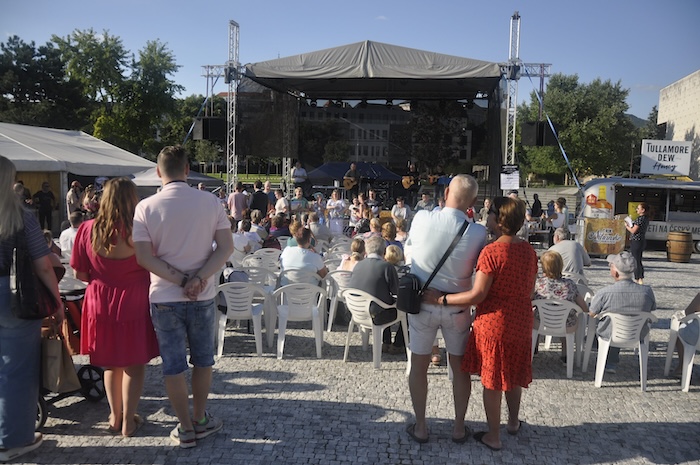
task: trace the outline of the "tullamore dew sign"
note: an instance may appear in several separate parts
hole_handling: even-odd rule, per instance
[[[640,174],[647,174],[689,175],[691,155],[692,142],[687,141],[653,140],[642,139]]]

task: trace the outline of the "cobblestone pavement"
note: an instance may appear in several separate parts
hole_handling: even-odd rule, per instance
[[[165,395],[158,360],[149,365],[144,395],[139,410],[147,422],[135,438],[114,437],[106,433],[108,410],[106,399],[94,404],[77,395],[53,403],[44,429],[45,443],[40,449],[23,457],[35,464],[165,464],[186,463],[209,464],[477,464],[498,463],[557,464],[640,463],[645,464],[700,463],[700,369],[696,366],[690,393],[681,393],[679,380],[662,377],[670,317],[674,311],[684,308],[700,286],[700,256],[694,255],[689,264],[668,263],[663,252],[646,252],[646,283],[655,288],[659,319],[651,333],[648,392],[640,391],[638,360],[632,351],[623,351],[617,374],[605,374],[602,388],[594,389],[595,352],[587,373],[575,368],[573,379],[566,379],[564,366],[559,360],[558,343],[548,351],[541,348],[533,363],[534,381],[523,395],[521,418],[527,422],[518,436],[503,435],[503,451],[493,453],[472,439],[463,445],[450,441],[453,410],[446,366],[429,368],[429,409],[430,443],[419,445],[409,439],[404,429],[413,419],[405,375],[405,356],[383,355],[381,370],[372,369],[371,352],[362,352],[359,334],[354,334],[348,363],[342,362],[346,328],[340,325],[324,335],[323,359],[316,359],[310,323],[292,323],[288,334],[284,360],[277,360],[272,349],[266,348],[262,358],[256,357],[253,336],[232,326],[227,330],[224,356],[216,364],[209,410],[224,419],[224,429],[186,451],[173,446],[168,436],[176,421]],[[473,376],[473,390],[466,423],[474,431],[484,430],[485,424],[479,379]],[[611,282],[606,262],[598,258],[587,272],[594,290]]]

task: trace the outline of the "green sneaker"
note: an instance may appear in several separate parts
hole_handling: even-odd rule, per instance
[[[178,425],[170,432],[170,437],[175,443],[179,444],[180,448],[191,448],[196,446],[196,434],[194,430],[190,431],[185,431],[181,430],[179,422]]]
[[[195,431],[195,439],[202,439],[222,429],[223,425],[222,420],[213,416],[207,411],[205,411],[205,419],[206,421],[202,424],[196,421],[193,423]]]

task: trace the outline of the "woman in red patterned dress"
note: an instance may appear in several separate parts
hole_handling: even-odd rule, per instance
[[[111,412],[109,418],[109,433],[132,436],[144,422],[136,412],[143,388],[146,364],[159,354],[157,341],[150,317],[148,296],[150,280],[149,272],[137,264],[131,236],[134,212],[138,199],[135,185],[127,178],[118,178],[106,181],[101,204],[96,219],[84,222],[78,230],[71,258],[71,264],[78,279],[88,282],[84,300],[81,324],[81,353],[90,355],[91,364],[104,367],[104,382]]]
[[[496,226],[497,239],[482,250],[477,263],[474,286],[469,292],[447,295],[447,304],[452,305],[477,305],[476,315],[473,325],[473,330],[468,342],[462,365],[464,371],[480,375],[483,386],[483,399],[489,431],[476,433],[474,438],[493,450],[501,450],[500,421],[502,393],[504,391],[509,412],[507,432],[513,435],[517,434],[520,428],[519,412],[522,388],[527,387],[532,380],[531,363],[531,336],[533,320],[531,297],[537,273],[537,256],[530,244],[515,235],[523,224],[526,212],[525,205],[521,200],[508,198],[496,198],[494,202],[497,217]]]

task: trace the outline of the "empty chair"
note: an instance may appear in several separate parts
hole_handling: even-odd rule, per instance
[[[241,263],[243,268],[252,267],[257,267],[266,269],[276,274],[280,272],[279,260],[279,256],[276,260],[274,257],[274,254],[264,255],[260,255],[252,254],[254,255],[249,255],[244,258]],[[259,249],[262,250],[277,250],[275,249]]]
[[[581,342],[581,344],[577,344],[576,349],[576,365],[580,367],[583,365],[582,361],[584,350],[582,350],[582,346],[590,341],[591,345],[595,336],[593,332],[590,333],[590,339],[586,335],[587,329],[590,317],[587,312],[581,312],[578,317],[579,317],[578,326],[576,330],[576,340]],[[577,286],[579,295],[581,295],[586,304],[590,306],[594,293],[587,284],[578,283]]]
[[[688,341],[683,338],[682,331],[679,335],[679,330],[682,324],[690,325],[695,324],[700,325],[700,313],[693,313],[687,316],[677,315],[673,315],[671,322],[670,335],[668,344],[664,371],[664,375],[668,377],[670,370],[672,357],[677,340],[681,342],[683,349],[683,358],[679,362],[682,368],[681,381],[681,385],[683,392],[689,392],[691,378],[694,358],[696,350],[700,350],[700,337],[695,341]]]
[[[339,252],[343,253],[348,254],[351,252],[351,247],[352,241],[347,241],[349,242],[343,242],[332,245],[328,250],[328,253],[335,253]]]
[[[342,292],[349,287],[352,275],[352,271],[336,270],[328,273],[324,279],[326,281],[332,281],[333,284],[332,289],[333,294],[329,293],[330,305],[328,322],[327,327],[327,331],[330,332],[335,318],[338,302],[345,302]]]
[[[532,305],[537,308],[539,315],[539,324],[538,328],[533,328],[532,333],[532,352],[533,356],[536,347],[539,335],[563,337],[566,339],[567,347],[566,362],[567,360],[567,378],[573,378],[575,332],[567,332],[566,321],[571,311],[581,312],[580,307],[574,303],[566,300],[548,299],[532,300]],[[579,340],[577,345],[581,345]]]
[[[331,251],[327,252],[324,256],[324,260],[330,260],[335,259],[342,260],[343,256],[347,256],[351,253],[338,250],[335,251]]]
[[[264,311],[267,342],[268,348],[272,345],[274,336],[275,308],[272,302],[272,295],[277,286],[276,285],[277,275],[271,271],[264,268],[254,267],[246,267],[242,269],[248,276],[248,282],[259,285],[265,292],[265,297],[262,299],[255,297],[254,302],[260,302],[266,305]]]
[[[261,256],[267,259],[275,262],[279,261],[280,256],[282,252],[281,250],[273,248],[262,248],[254,252],[252,255]]]
[[[323,324],[326,305],[327,294],[326,290],[316,285],[301,283],[296,283],[283,286],[276,290],[273,295],[276,304],[278,327],[277,359],[282,359],[284,350],[285,336],[288,321],[311,321],[315,337],[317,358],[321,358],[322,354],[323,334]]]
[[[352,288],[347,288],[343,293],[346,305],[351,314],[351,321],[349,322],[344,355],[344,362],[346,362],[349,352],[350,339],[354,331],[354,327],[357,326],[362,336],[363,348],[367,348],[369,336],[368,331],[372,331],[372,337],[373,365],[375,369],[379,369],[381,364],[382,344],[382,334],[384,329],[396,323],[402,323],[401,325],[406,343],[406,353],[409,359],[407,323],[406,313],[401,311],[396,311],[397,315],[395,319],[383,325],[375,325],[372,320],[369,310],[370,304],[374,303],[385,309],[396,309],[394,305],[387,304],[366,292]]]
[[[330,242],[331,246],[334,246],[339,244],[346,243],[350,244],[352,241],[352,239],[344,235],[336,235],[334,236],[333,236]]]
[[[327,241],[316,239],[316,242],[313,248],[316,252],[317,253],[323,256],[328,250],[330,246],[329,245]]]
[[[257,356],[262,356],[262,317],[265,303],[253,304],[253,301],[256,296],[264,299],[266,294],[262,287],[251,283],[235,282],[222,284],[217,287],[217,291],[223,293],[227,309],[226,314],[222,314],[219,318],[216,342],[217,342],[217,356],[222,356],[223,352],[225,328],[228,320],[252,320],[256,347]],[[268,327],[266,331],[271,331]]]
[[[583,284],[588,285],[588,281],[587,280],[583,274],[576,273],[563,271],[562,273],[562,277],[570,279],[575,283],[578,284]]]
[[[648,351],[649,335],[647,334],[641,339],[642,330],[646,327],[648,321],[656,322],[657,318],[649,312],[644,312],[637,314],[622,314],[610,312],[605,312],[600,316],[610,318],[611,332],[610,339],[604,339],[598,335],[598,354],[596,366],[595,380],[594,387],[601,387],[609,349],[611,347],[639,349],[640,375],[641,390],[646,392]]]

